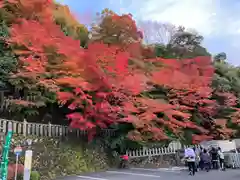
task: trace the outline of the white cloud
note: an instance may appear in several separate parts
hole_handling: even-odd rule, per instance
[[[225,51],[233,64],[240,64],[233,59],[239,59],[234,56],[238,56],[240,49],[239,43],[240,37],[240,14],[239,12],[240,4],[239,0],[225,1],[227,0],[124,0],[114,1],[112,0],[114,8],[117,12],[124,13],[131,12],[136,20],[147,20],[171,23],[175,25],[181,25],[187,28],[194,29],[204,36],[204,44],[210,52],[216,53],[220,52]]]
[[[153,20],[163,22],[171,23],[175,25],[182,25],[187,28],[194,29],[204,36],[204,44],[210,51],[217,52],[215,53],[224,51],[232,55],[233,59],[239,59],[234,57],[239,54],[240,48],[238,45],[240,38],[240,4],[239,0],[233,0],[229,1],[225,0],[100,0],[99,3],[119,13],[132,13],[136,20]],[[76,9],[80,8],[84,4],[79,3],[75,0],[57,0],[59,1],[63,1],[68,4],[68,3],[72,2],[71,7]],[[98,6],[95,1],[83,1],[87,4],[93,4],[93,8],[94,7]],[[234,62],[234,64],[240,64],[235,62]]]
[[[138,0],[137,8],[135,3],[134,14],[134,18],[142,20],[147,20],[171,23],[175,25],[181,25],[187,28],[194,29],[202,35],[203,35],[205,40],[208,41],[207,47],[215,51],[224,51],[228,52],[231,48],[240,50],[239,44],[240,36],[240,15],[239,13],[240,3],[230,1],[214,0]],[[210,40],[210,45],[209,42],[210,39],[219,39],[218,43],[219,42],[223,42],[227,44],[222,45],[218,44],[213,44]],[[125,6],[124,12],[127,12],[133,10],[133,6]],[[136,1],[132,0],[131,2],[136,2]]]
[[[202,0],[198,1],[190,0],[163,0],[165,1],[157,0],[147,0],[141,4],[141,7],[137,13],[138,17],[144,20],[151,20],[171,23],[175,25],[182,25],[188,28],[193,28],[197,30],[204,35],[208,35],[212,34],[217,30],[215,25],[216,23],[216,17],[218,9],[216,1],[212,0]]]
[[[236,34],[238,29],[240,32],[240,19],[234,14],[239,14],[240,3],[238,4],[232,3],[232,6],[227,8],[225,6],[227,2],[221,3],[224,1],[218,0],[121,0],[117,1],[109,0],[113,6],[117,7],[120,13],[132,12],[136,19],[157,21],[171,23],[175,25],[181,25],[187,28],[195,29],[203,35],[206,36],[216,36],[224,34]],[[235,7],[235,9],[232,8]]]

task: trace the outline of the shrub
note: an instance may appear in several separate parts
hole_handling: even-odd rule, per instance
[[[36,171],[32,171],[30,176],[30,180],[40,180],[40,174]]]
[[[17,176],[17,180],[23,180],[23,174],[18,174]]]

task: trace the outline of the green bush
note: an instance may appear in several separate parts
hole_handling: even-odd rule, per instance
[[[36,171],[32,171],[30,176],[30,180],[40,180],[40,174]],[[23,180],[23,174],[18,174],[17,176],[17,180]]]
[[[30,180],[40,180],[40,174],[36,171],[32,171],[30,176]]]

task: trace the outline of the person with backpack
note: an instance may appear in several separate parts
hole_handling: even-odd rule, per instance
[[[186,148],[184,154],[186,156],[184,156],[187,162],[187,163],[189,170],[189,174],[194,176],[196,171],[195,162],[196,164],[195,160],[196,162],[196,155],[193,149],[194,148],[188,147],[190,148]]]

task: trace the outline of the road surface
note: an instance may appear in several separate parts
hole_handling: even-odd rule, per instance
[[[217,171],[203,172],[199,172],[194,176],[189,176],[187,171],[183,171],[178,169],[143,169],[133,168],[135,169],[121,170],[110,170],[106,172],[95,173],[87,174],[76,176],[69,176],[64,178],[60,178],[56,180],[167,180],[165,179],[174,180],[186,180],[190,179],[199,180],[239,180],[240,178],[240,170],[235,170]]]

